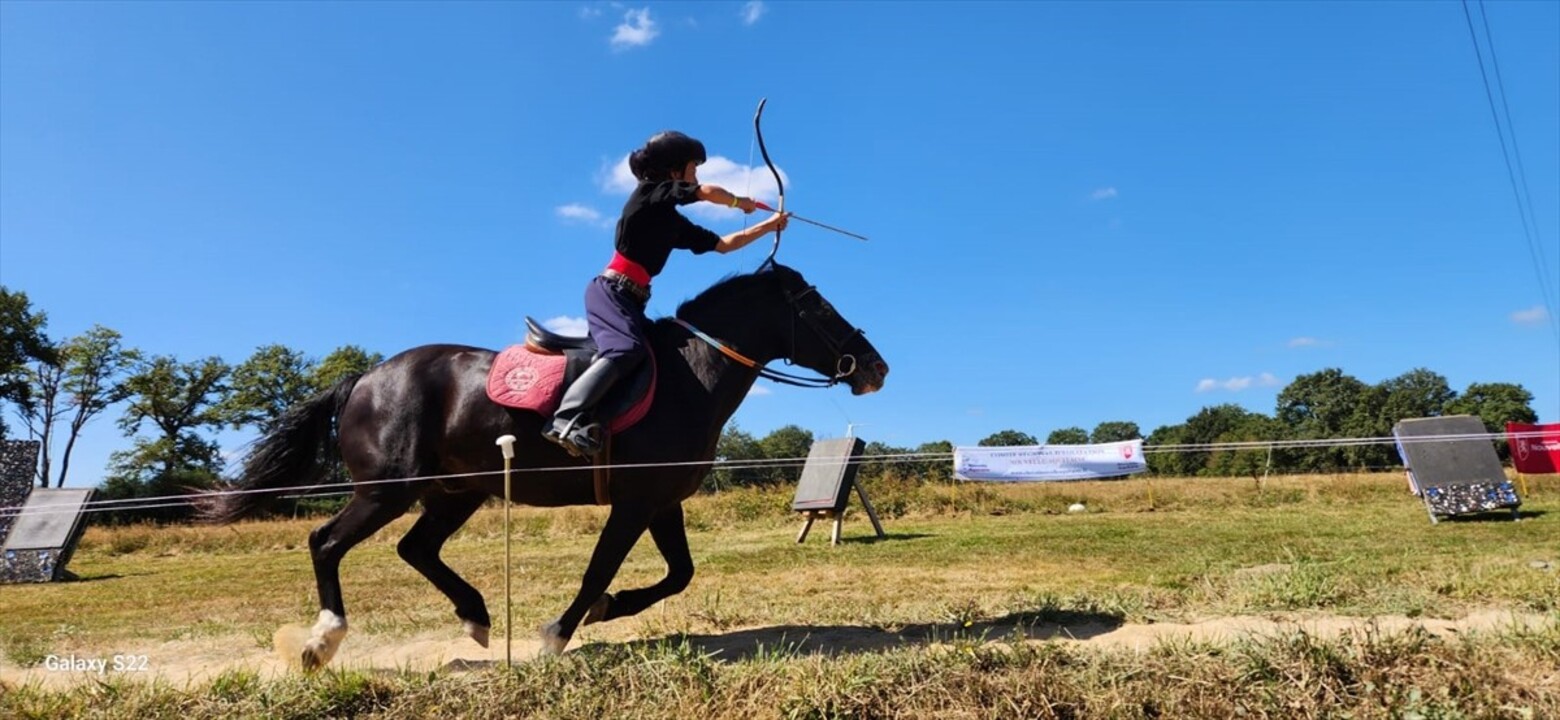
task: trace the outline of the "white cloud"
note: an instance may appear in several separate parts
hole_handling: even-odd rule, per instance
[[[541,325],[552,331],[563,335],[584,336],[588,334],[588,324],[586,319],[581,317],[558,316],[543,321]]]
[[[630,9],[625,13],[624,22],[616,26],[615,30],[610,42],[615,49],[623,49],[648,45],[659,33],[655,21],[651,19],[648,7],[641,9]]]
[[[1289,348],[1310,347],[1322,344],[1317,338],[1303,336],[1291,339],[1287,344]]]
[[[1515,323],[1523,325],[1530,325],[1541,324],[1547,321],[1549,316],[1547,309],[1541,305],[1537,305],[1530,308],[1513,312],[1510,316],[1511,320]]]
[[[773,394],[773,391],[766,386],[754,384],[750,389],[747,396],[749,397],[762,396],[768,396]]]
[[[585,7],[580,8],[579,15],[582,19],[592,19],[600,16],[603,12],[600,7],[585,6]]]
[[[578,221],[590,223],[599,223],[602,219],[601,213],[590,207],[575,203],[559,206],[555,211],[558,216],[566,220]]]
[[[1118,190],[1114,187],[1106,187],[1095,190],[1091,195],[1091,199],[1096,200],[1104,200],[1118,197]]]
[[[615,224],[615,218],[609,217],[591,207],[577,203],[572,203],[555,208],[555,212],[564,222],[574,224],[584,224],[602,228],[612,228]]]
[[[759,0],[753,0],[743,5],[740,15],[743,23],[750,26],[756,23],[762,16],[766,10],[765,4]]]
[[[697,169],[700,183],[716,185],[738,195],[756,198],[772,206],[778,203],[778,189],[773,176],[766,165],[750,166],[735,162],[723,156],[709,156],[707,161]],[[617,163],[602,173],[601,187],[605,192],[624,195],[632,191],[637,183],[629,168],[628,156],[624,155]],[[684,207],[692,214],[708,219],[733,219],[743,216],[740,210],[720,206],[710,203],[696,203]],[[788,186],[793,182],[784,169],[779,169],[782,181]],[[757,211],[753,217],[762,217],[762,211]]]
[[[1200,380],[1194,391],[1198,393],[1208,392],[1221,389],[1232,392],[1237,392],[1245,390],[1253,386],[1270,387],[1280,384],[1278,378],[1270,373],[1265,372],[1255,377],[1249,376],[1233,377],[1223,380],[1208,378]]]

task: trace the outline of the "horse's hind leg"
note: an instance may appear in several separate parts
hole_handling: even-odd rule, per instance
[[[682,506],[678,504],[663,510],[655,516],[649,526],[651,536],[668,565],[668,573],[663,579],[650,587],[605,594],[593,605],[583,621],[585,625],[637,614],[666,598],[681,592],[687,587],[694,575],[694,567],[687,539]]]
[[[351,548],[406,512],[412,502],[412,495],[400,489],[377,488],[373,494],[355,494],[344,509],[310,534],[309,542],[322,610],[301,653],[301,662],[306,670],[314,670],[326,664],[334,655],[347,631],[346,616],[339,579],[339,563]]]
[[[561,654],[589,609],[603,597],[627,555],[649,524],[650,513],[646,508],[623,505],[614,505],[599,538],[575,599],[559,618],[541,628],[544,653]]]
[[[491,621],[482,595],[440,559],[441,546],[471,517],[487,497],[487,493],[475,492],[452,494],[433,491],[422,498],[424,512],[398,544],[398,554],[409,564],[416,569],[454,603],[457,617],[461,619],[466,632],[483,647],[487,647]]]

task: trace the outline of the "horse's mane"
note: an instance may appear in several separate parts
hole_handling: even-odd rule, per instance
[[[719,301],[723,298],[738,293],[752,282],[776,271],[793,271],[776,263],[773,268],[765,266],[753,272],[728,274],[697,295],[680,303],[672,317],[681,317],[685,311],[695,306]],[[657,324],[672,322],[671,317],[664,317],[657,320]]]

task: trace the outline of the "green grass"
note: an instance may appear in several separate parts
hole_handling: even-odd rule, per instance
[[[0,691],[0,710],[40,717],[107,714],[111,707],[140,708],[133,715],[312,717],[356,714],[510,716],[1035,717],[1323,717],[1514,717],[1555,708],[1560,660],[1560,483],[1532,478],[1519,523],[1501,517],[1431,524],[1399,474],[1276,478],[1266,481],[1204,479],[932,488],[890,479],[868,486],[890,537],[876,540],[863,513],[850,515],[841,547],[829,547],[826,526],[797,546],[789,489],[727,492],[690,501],[687,510],[697,575],[688,590],[635,618],[584,628],[564,659],[465,675],[333,673],[274,682],[232,672],[190,692],[113,675],[82,689]],[[317,519],[241,523],[232,527],[90,528],[70,567],[83,581],[0,588],[8,626],[2,650],[11,666],[36,666],[48,654],[138,653],[159,643],[230,637],[249,649],[265,648],[278,625],[311,623],[318,606],[305,543]],[[1080,627],[1177,622],[1242,615],[1454,618],[1487,610],[1548,615],[1550,627],[1451,641],[1415,633],[1334,638],[1294,634],[1222,644],[1172,643],[1145,654],[1118,649],[1007,641],[1038,621]],[[354,643],[460,630],[447,600],[395,555],[394,545],[413,520],[404,517],[351,552],[341,570]],[[570,602],[606,512],[599,508],[513,509],[515,635],[526,638]],[[502,511],[482,510],[446,547],[445,558],[483,593],[502,623]],[[661,578],[665,566],[647,539],[630,556],[613,589],[647,585]],[[719,662],[703,655],[713,647],[727,650]],[[1072,502],[1085,502],[1088,513],[1066,513]]]

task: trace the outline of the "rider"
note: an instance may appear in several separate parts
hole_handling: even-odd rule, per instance
[[[685,249],[697,254],[736,251],[771,232],[785,229],[788,215],[779,213],[762,222],[723,237],[688,220],[675,209],[699,200],[741,209],[750,214],[757,208],[753,199],[740,197],[718,186],[698,183],[697,167],[706,161],[705,147],[697,140],[677,131],[657,133],[629,157],[630,170],[639,182],[627,200],[617,225],[614,255],[604,271],[587,284],[585,302],[589,332],[598,349],[592,364],[569,387],[543,436],[579,456],[591,457],[601,449],[600,427],[590,413],[617,381],[627,377],[647,355],[645,304],[649,299],[651,278],[661,272],[672,250]]]

